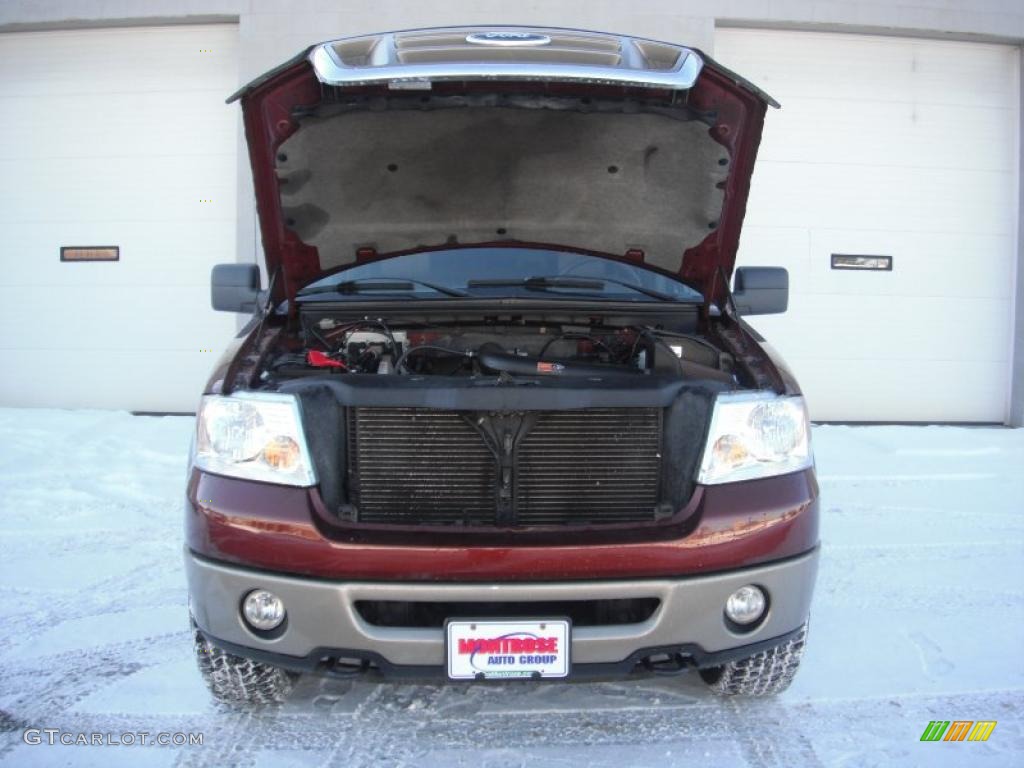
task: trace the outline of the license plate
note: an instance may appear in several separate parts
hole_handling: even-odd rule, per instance
[[[448,678],[455,680],[510,678],[563,678],[568,676],[570,668],[571,630],[570,621],[566,619],[508,620],[453,620],[446,622],[446,656]]]

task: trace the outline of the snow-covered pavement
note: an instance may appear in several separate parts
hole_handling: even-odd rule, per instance
[[[685,765],[743,766],[1024,765],[1024,430],[938,427],[818,427],[814,435],[823,495],[823,553],[807,655],[794,687],[776,700],[725,701],[706,694],[697,676],[598,684],[418,685],[305,679],[280,710],[238,714],[211,702],[195,670],[186,619],[186,594],[181,564],[183,486],[191,418],[135,417],[119,413],[0,409],[0,622],[0,766],[60,765],[301,766],[585,766],[589,768]],[[202,747],[48,745],[24,743],[25,728],[56,728],[66,732],[202,732]],[[930,720],[995,720],[999,723],[986,743],[923,743],[918,740]]]

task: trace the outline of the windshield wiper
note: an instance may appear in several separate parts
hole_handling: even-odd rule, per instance
[[[482,287],[524,287],[528,289],[542,290],[550,288],[575,288],[593,290],[603,290],[604,282],[600,280],[556,277],[529,277],[524,279],[482,279],[470,280],[467,284],[467,288]]]
[[[521,287],[531,290],[545,290],[555,288],[577,289],[584,290],[603,290],[606,283],[617,285],[661,301],[679,301],[676,297],[651,289],[622,281],[606,278],[593,279],[556,276],[552,277],[534,276],[522,280],[504,279],[482,280],[472,280],[467,283],[467,288],[482,287]]]
[[[320,294],[335,293],[347,295],[376,291],[413,291],[417,285],[422,286],[441,294],[452,297],[463,298],[469,297],[468,293],[412,278],[370,277],[343,281],[333,285],[314,287],[299,292],[298,297]]]
[[[603,281],[629,289],[658,300],[676,302],[681,300],[679,298],[659,291],[634,284],[610,278],[602,278]]]

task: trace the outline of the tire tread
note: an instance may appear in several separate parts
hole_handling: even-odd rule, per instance
[[[798,670],[806,644],[807,628],[806,622],[795,635],[785,642],[749,657],[733,661],[720,666],[700,671],[701,675],[712,691],[720,695],[771,696],[785,691],[791,684]]]
[[[192,626],[195,653],[199,671],[212,695],[221,702],[236,705],[262,706],[282,702],[293,687],[296,676],[281,668],[230,654],[209,642],[193,621]]]

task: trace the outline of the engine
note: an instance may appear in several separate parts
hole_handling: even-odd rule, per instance
[[[699,336],[637,326],[618,327],[569,325],[403,326],[379,319],[351,321],[322,318],[305,324],[297,343],[270,358],[263,380],[305,376],[366,374],[403,376],[490,377],[540,377],[589,378],[634,377],[658,373],[732,381],[733,360]]]

